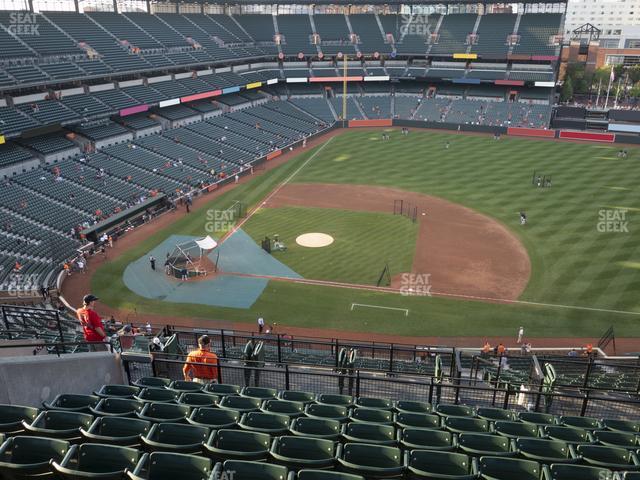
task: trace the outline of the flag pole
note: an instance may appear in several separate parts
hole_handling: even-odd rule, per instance
[[[619,95],[621,82],[622,78],[620,77],[618,80],[618,84],[614,101],[614,109],[618,107],[617,106]]]
[[[343,91],[342,108],[343,128],[348,124],[346,124],[347,118],[347,77],[348,69],[347,58],[347,54],[344,54],[343,75]]]
[[[612,82],[614,78],[614,68],[612,64],[611,69],[611,73],[609,79],[604,109],[606,110],[608,106],[608,103],[611,86]]]
[[[599,80],[599,82],[597,94],[596,103],[596,107],[600,106],[599,105],[599,101],[601,89],[602,79],[601,77]]]

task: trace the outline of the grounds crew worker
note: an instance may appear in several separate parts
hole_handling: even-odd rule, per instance
[[[90,351],[108,351],[108,345],[104,343],[108,340],[100,317],[94,309],[95,303],[99,298],[91,294],[88,294],[83,297],[83,306],[76,311],[77,317],[83,330],[84,341],[92,343],[89,345]]]
[[[207,335],[203,335],[198,340],[199,348],[189,353],[187,357],[186,362],[183,368],[184,379],[187,381],[192,381],[200,383],[209,383],[215,381],[219,382],[218,371],[218,358],[216,354],[210,350],[210,339]]]

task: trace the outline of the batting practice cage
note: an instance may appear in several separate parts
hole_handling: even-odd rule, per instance
[[[177,278],[185,279],[193,277],[203,276],[217,271],[219,252],[214,262],[207,255],[214,250],[218,245],[216,241],[209,236],[199,239],[195,239],[176,244],[173,251],[168,257],[166,263],[166,273]]]

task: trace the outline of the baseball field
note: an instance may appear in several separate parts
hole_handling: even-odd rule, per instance
[[[619,158],[617,146],[577,143],[414,130],[404,137],[398,129],[389,130],[390,140],[382,140],[382,130],[358,129],[341,132],[248,179],[210,200],[198,201],[190,214],[181,214],[171,223],[103,262],[91,276],[91,288],[110,309],[172,317],[223,320],[252,327],[259,315],[279,325],[410,336],[498,336],[524,326],[530,337],[597,337],[613,324],[618,336],[640,336],[640,245],[636,231],[640,216],[640,155],[632,148],[627,158]],[[253,240],[257,250],[262,238],[277,235],[287,250],[273,251],[270,258],[296,274],[293,279],[256,271],[254,276],[264,281],[264,286],[251,306],[235,308],[189,302],[188,295],[178,302],[132,292],[123,279],[128,266],[174,235],[204,237],[211,211],[224,211],[238,199],[246,206],[248,214],[228,232],[219,229],[211,234],[225,243],[242,232]],[[297,244],[297,237],[308,232],[330,235],[332,244],[314,249]],[[410,215],[397,215],[400,200]],[[527,222],[521,225],[521,212],[526,214]],[[183,292],[191,285],[180,285]]]

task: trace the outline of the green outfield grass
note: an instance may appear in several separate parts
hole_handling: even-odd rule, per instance
[[[610,325],[614,325],[618,336],[640,336],[640,316],[588,309],[616,310],[640,313],[640,244],[637,233],[640,229],[640,152],[632,148],[628,159],[616,158],[617,147],[502,137],[498,142],[490,137],[416,131],[405,137],[394,131],[389,141],[381,142],[379,133],[369,130],[352,130],[332,139],[290,182],[354,183],[389,186],[438,196],[467,206],[499,220],[517,234],[529,252],[533,273],[521,300],[539,304],[500,305],[440,298],[413,297],[306,285],[296,285],[272,281],[252,309],[240,310],[160,302],[140,298],[124,287],[122,276],[125,266],[173,233],[202,235],[206,208],[227,208],[236,198],[253,206],[318,150],[318,147],[220,197],[98,270],[91,287],[110,306],[150,312],[253,323],[259,314],[279,324],[410,335],[456,336],[461,335],[481,336],[513,333],[515,326],[524,325],[529,336],[598,336]],[[628,232],[598,231],[602,210],[611,210],[624,206]],[[352,302],[409,309],[409,315],[381,310],[349,310]],[[540,189],[530,185],[533,171],[552,176],[552,188]],[[519,226],[518,211],[527,211],[530,223],[525,227]],[[554,304],[586,307],[582,309],[560,308]],[[247,227],[260,220],[260,213]]]
[[[271,236],[276,232],[287,247],[287,252],[272,252],[273,256],[290,267],[304,278],[375,285],[387,263],[391,275],[411,271],[418,226],[405,217],[381,213],[348,211],[332,209],[287,207],[274,209],[269,208],[261,210],[242,227],[258,244],[266,235]],[[297,236],[310,232],[321,232],[332,236],[335,242],[330,245],[322,248],[312,248],[302,247],[294,242]],[[379,253],[385,252],[382,258]]]

